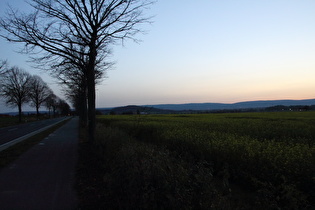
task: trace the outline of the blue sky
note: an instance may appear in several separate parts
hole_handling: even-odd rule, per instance
[[[112,61],[116,62],[114,69],[107,72],[107,77],[101,85],[97,86],[97,107],[109,107],[133,104],[141,105],[152,104],[206,102],[230,103],[242,101],[284,99],[304,99],[315,98],[315,0],[201,0],[196,1],[186,0],[159,0],[147,13],[154,16],[154,24],[141,27],[146,30],[148,34],[136,36],[143,41],[139,44],[129,41],[125,42],[124,46],[118,45],[113,47]],[[14,44],[7,44],[4,40],[0,40],[1,49],[0,59],[7,59],[13,65],[17,65],[34,74],[40,74],[55,90],[58,95],[62,96],[55,80],[44,73],[32,68],[26,63],[27,57],[13,52],[19,48]],[[20,5],[21,0],[11,0],[11,4]],[[5,1],[1,0],[0,6],[2,14]]]

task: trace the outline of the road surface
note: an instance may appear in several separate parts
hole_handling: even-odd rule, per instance
[[[78,136],[78,118],[72,118],[71,120],[51,134],[18,158],[17,160],[7,167],[0,170],[0,209],[5,210],[13,209],[17,210],[22,209],[49,209],[53,210],[66,209],[76,209],[78,204],[76,193],[73,188],[75,175],[75,166],[77,162]]]
[[[60,121],[61,120],[65,118],[63,117],[61,118],[57,118],[45,120],[30,122],[31,123],[26,123],[13,126],[6,127],[0,128],[0,145],[6,143],[15,139],[23,136],[40,129]]]

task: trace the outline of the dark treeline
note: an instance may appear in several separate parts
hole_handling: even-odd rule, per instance
[[[13,108],[18,107],[19,122],[23,121],[22,120],[22,107],[27,104],[35,108],[37,117],[38,119],[40,114],[39,109],[44,106],[48,109],[50,115],[54,115],[59,114],[66,115],[70,113],[70,107],[67,102],[61,99],[57,96],[54,93],[49,87],[46,82],[44,82],[40,76],[36,75],[32,75],[20,68],[15,66],[9,66],[6,61],[2,61],[0,67],[0,96],[8,106]]]
[[[253,112],[270,112],[293,111],[310,111],[315,110],[315,105],[306,106],[304,105],[296,105],[292,106],[276,105],[278,106],[274,106],[265,108],[255,108],[233,109],[211,110],[179,110],[181,111],[174,110],[160,109],[151,107],[143,106],[130,106],[118,107],[110,109],[99,109],[97,110],[97,114],[102,115],[120,115],[153,114],[194,114],[217,113],[230,113]]]
[[[266,108],[265,110],[268,111],[308,111],[315,110],[315,105],[307,106],[299,105],[289,106],[277,105],[279,106],[274,106]]]
[[[29,0],[28,3],[32,10],[31,12],[23,13],[13,8],[9,8],[4,16],[0,18],[0,36],[10,42],[21,43],[25,46],[21,52],[32,55],[31,60],[41,68],[51,72],[55,76],[67,87],[67,95],[71,100],[80,117],[82,124],[88,128],[89,141],[93,143],[96,124],[95,111],[96,92],[95,87],[103,76],[103,73],[112,65],[107,58],[111,53],[111,45],[118,43],[122,43],[127,39],[138,41],[134,36],[140,32],[144,32],[138,27],[150,22],[151,17],[146,17],[143,11],[149,8],[150,5],[154,3],[154,0],[111,0],[107,1],[99,0],[92,1],[76,0],[67,1],[35,0]]]

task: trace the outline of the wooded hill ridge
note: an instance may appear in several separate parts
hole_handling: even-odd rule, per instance
[[[282,105],[283,106],[308,106],[315,105],[315,99],[307,99],[305,100],[269,100],[251,101],[241,102],[229,104],[225,103],[198,103],[176,104],[171,104],[151,105],[147,105],[148,107],[152,107],[160,109],[164,109],[175,110],[179,111],[182,110],[214,110],[235,109],[240,109],[261,108],[265,108],[269,107]]]
[[[197,111],[206,112],[220,112],[224,111],[228,112],[233,111],[283,111],[288,110],[303,111],[315,108],[315,99],[307,99],[305,100],[268,100],[254,101],[240,102],[231,104],[221,103],[198,103],[176,104],[170,104],[148,105],[140,105],[142,106],[133,105],[111,108],[99,108],[97,109],[100,113],[105,114],[144,114],[148,113],[153,114],[164,114],[192,112],[199,112]]]

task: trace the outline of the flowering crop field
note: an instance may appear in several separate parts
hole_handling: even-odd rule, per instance
[[[284,206],[288,208],[306,208],[313,204],[308,201],[314,201],[315,185],[315,112],[266,112],[264,113],[238,113],[216,114],[160,115],[110,115],[98,117],[98,122],[106,127],[119,129],[137,141],[166,149],[172,153],[188,154],[198,161],[206,161],[212,169],[214,175],[222,178],[227,183],[235,183],[250,191],[254,191],[267,199],[272,197],[277,206]]]

